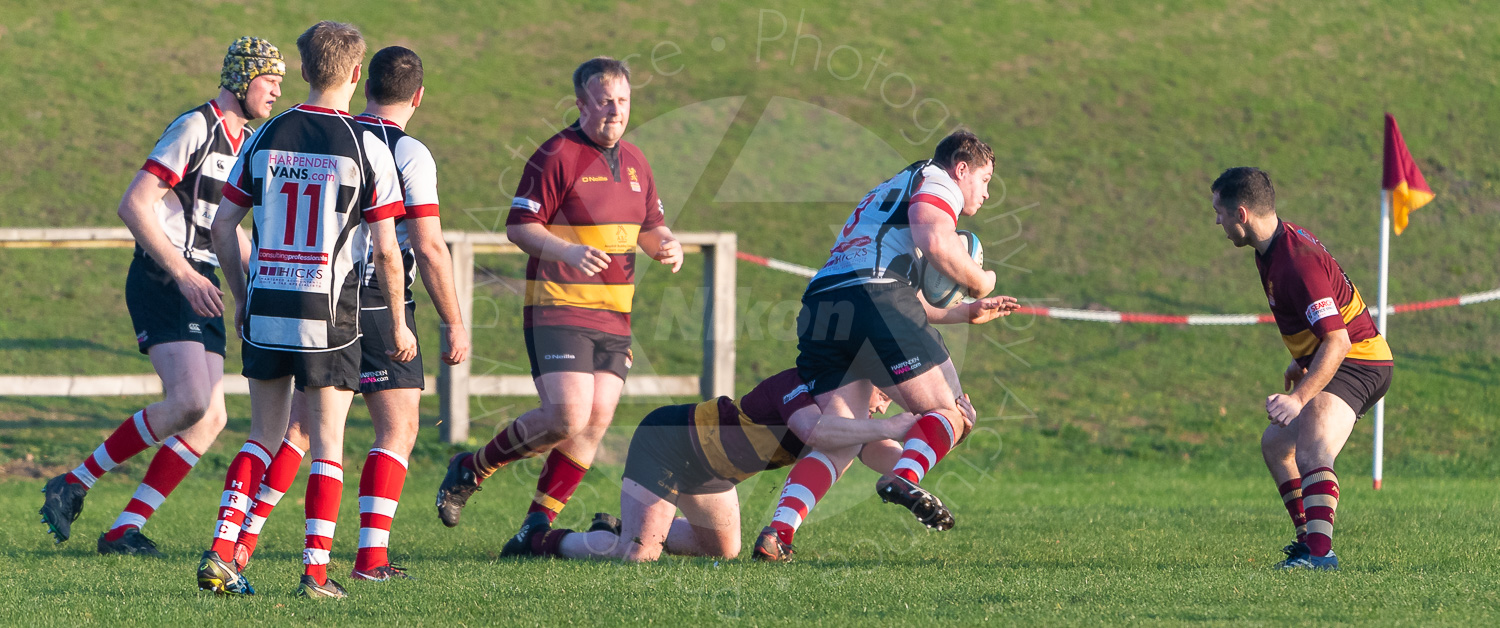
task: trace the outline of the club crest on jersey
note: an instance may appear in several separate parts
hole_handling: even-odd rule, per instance
[[[630,186],[633,192],[637,192],[638,193],[642,191],[641,185],[640,185],[636,170],[634,167],[627,167],[627,174],[630,180]]]
[[[1267,283],[1266,292],[1270,306],[1275,307],[1276,303],[1274,296],[1274,282],[1268,281]]]
[[[1324,298],[1316,301],[1309,305],[1305,313],[1309,324],[1311,325],[1324,318],[1337,315],[1339,310],[1332,298]]]

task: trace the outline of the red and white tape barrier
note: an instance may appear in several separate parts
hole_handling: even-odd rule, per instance
[[[1272,314],[1207,314],[1175,315],[1046,307],[1023,305],[1017,313],[1057,319],[1109,323],[1134,323],[1188,325],[1246,325],[1274,323]],[[1414,303],[1390,305],[1391,315],[1450,307],[1463,306],[1492,301],[1500,300],[1500,289]],[[750,263],[804,277],[810,278],[816,274],[816,269],[789,262],[738,252],[738,258]],[[1378,315],[1378,308],[1370,305],[1369,310],[1372,316]]]

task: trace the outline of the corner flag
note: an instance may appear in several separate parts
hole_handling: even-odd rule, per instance
[[[1390,191],[1394,222],[1393,227],[1396,234],[1402,234],[1408,223],[1408,214],[1430,202],[1434,197],[1406,146],[1393,116],[1387,112],[1385,116],[1384,157],[1382,189]]]

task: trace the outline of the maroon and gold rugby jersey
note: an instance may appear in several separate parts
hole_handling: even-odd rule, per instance
[[[606,252],[612,259],[607,269],[591,277],[565,263],[531,258],[526,269],[527,286],[524,311],[524,327],[563,325],[584,327],[618,335],[629,335],[634,283],[635,249],[639,232],[663,225],[664,216],[649,164],[638,148],[624,140],[607,150],[591,141],[576,124],[548,139],[531,157],[523,173],[507,219],[507,226],[532,223],[545,225],[551,233],[571,243],[582,243]]]
[[[804,443],[788,428],[788,420],[796,412],[814,403],[808,387],[793,368],[774,375],[759,384],[736,403],[730,397],[722,397],[697,404],[693,409],[692,441],[695,451],[716,476],[735,482],[740,482],[759,472],[783,467],[794,463],[804,448]]]
[[[1292,223],[1281,220],[1265,253],[1257,253],[1255,259],[1271,310],[1283,339],[1293,358],[1305,369],[1311,364],[1314,354],[1327,333],[1347,328],[1352,347],[1345,356],[1345,361],[1371,365],[1393,365],[1392,351],[1376,327],[1359,292],[1321,242],[1306,230]]]

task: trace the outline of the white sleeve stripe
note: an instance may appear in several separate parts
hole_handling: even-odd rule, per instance
[[[542,207],[540,203],[527,198],[518,196],[514,198],[510,208],[515,209],[520,209],[536,213],[540,212]]]

